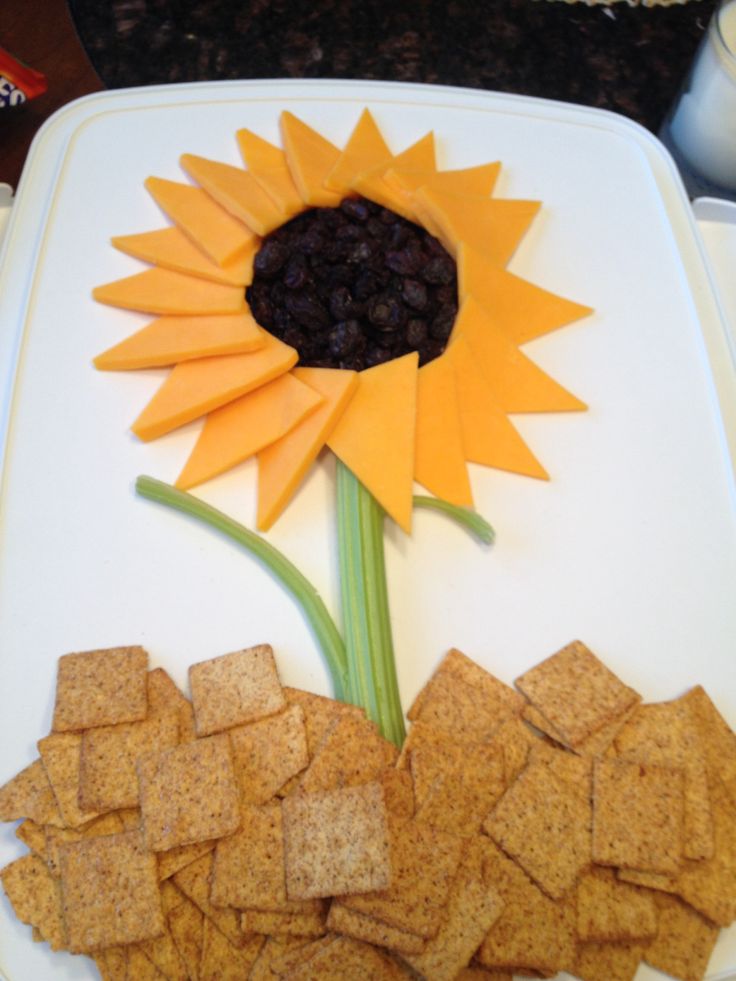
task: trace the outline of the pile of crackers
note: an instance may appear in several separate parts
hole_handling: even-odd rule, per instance
[[[272,649],[265,644],[192,665],[188,699],[139,646],[69,654],[59,659],[52,733],[38,742],[39,758],[0,789],[0,820],[21,822],[15,831],[29,851],[0,871],[0,879],[17,916],[53,949],[89,955],[108,981],[403,979],[505,981],[513,976],[550,977],[563,970],[587,981],[631,981],[641,960],[682,981],[703,979],[720,928],[736,920],[736,737],[701,686],[670,702],[648,704],[577,640],[506,685],[456,649],[446,655],[407,713],[412,725],[401,751],[385,740],[359,708],[281,685]]]

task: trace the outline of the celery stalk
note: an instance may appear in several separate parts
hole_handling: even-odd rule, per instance
[[[415,507],[438,511],[451,518],[485,544],[492,544],[495,539],[495,533],[493,528],[481,515],[469,508],[457,506],[438,498],[420,495],[415,495],[412,500]]]
[[[220,532],[242,546],[263,563],[300,606],[315,635],[327,663],[332,680],[335,698],[345,700],[348,682],[348,674],[344,643],[324,603],[315,589],[302,573],[277,549],[263,538],[232,519],[220,511],[191,495],[163,482],[147,476],[140,476],[136,482],[136,490],[141,496],[185,513]]]
[[[337,516],[341,594],[348,674],[347,699],[364,708],[369,718],[376,722],[385,738],[401,746],[405,737],[405,727],[398,689],[388,602],[383,539],[383,510],[370,493],[338,459],[337,464]]]

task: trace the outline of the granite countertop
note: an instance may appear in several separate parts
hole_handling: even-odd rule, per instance
[[[587,5],[531,0],[480,3],[476,0],[415,0],[409,5],[390,0],[203,0],[197,3],[178,0],[68,0],[79,37],[104,85],[110,88],[188,81],[245,78],[358,78],[446,84],[531,95],[579,103],[620,112],[656,132],[685,75],[716,1],[698,0],[670,6]]]

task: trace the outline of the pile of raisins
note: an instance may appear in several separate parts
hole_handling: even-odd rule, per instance
[[[316,208],[302,213],[266,237],[254,260],[254,277],[245,294],[255,320],[269,332],[297,350],[301,365],[362,370],[417,350],[421,365],[441,355],[447,343],[457,314],[457,279],[455,262],[440,243],[425,230],[385,208],[362,198],[346,198],[338,208]]]

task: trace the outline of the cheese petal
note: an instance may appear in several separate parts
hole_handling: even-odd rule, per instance
[[[245,286],[251,282],[253,258],[257,247],[257,239],[253,238],[246,248],[231,259],[221,265],[215,263],[175,225],[147,232],[113,237],[110,242],[118,250],[134,257],[161,267],[226,285]]]
[[[248,459],[266,446],[282,437],[306,416],[313,412],[324,399],[313,389],[287,373],[211,412],[207,417],[198,439],[176,483],[177,488],[187,489],[202,483]]]
[[[99,370],[127,370],[166,366],[195,358],[253,351],[265,346],[265,336],[249,313],[214,316],[161,316],[96,357],[93,362]]]
[[[93,298],[104,304],[145,313],[180,315],[229,314],[247,311],[243,289],[213,282],[157,267],[139,273],[95,287],[92,292]]]
[[[264,347],[255,352],[197,359],[177,364],[132,425],[132,430],[141,440],[149,441],[185,424],[269,382],[288,371],[297,362],[298,352],[266,333]]]
[[[353,371],[307,367],[297,367],[291,372],[295,377],[320,393],[325,401],[282,438],[266,447],[258,453],[258,507],[257,526],[262,532],[270,528],[289,503],[358,387],[358,374]]]
[[[150,176],[145,182],[145,186],[159,206],[190,240],[216,263],[220,265],[226,264],[252,248],[254,236],[251,230],[238,221],[201,188],[182,183]]]
[[[362,371],[359,376],[358,388],[327,442],[332,450],[373,495],[391,517],[408,533],[411,531],[418,355],[413,352],[404,356]]]

